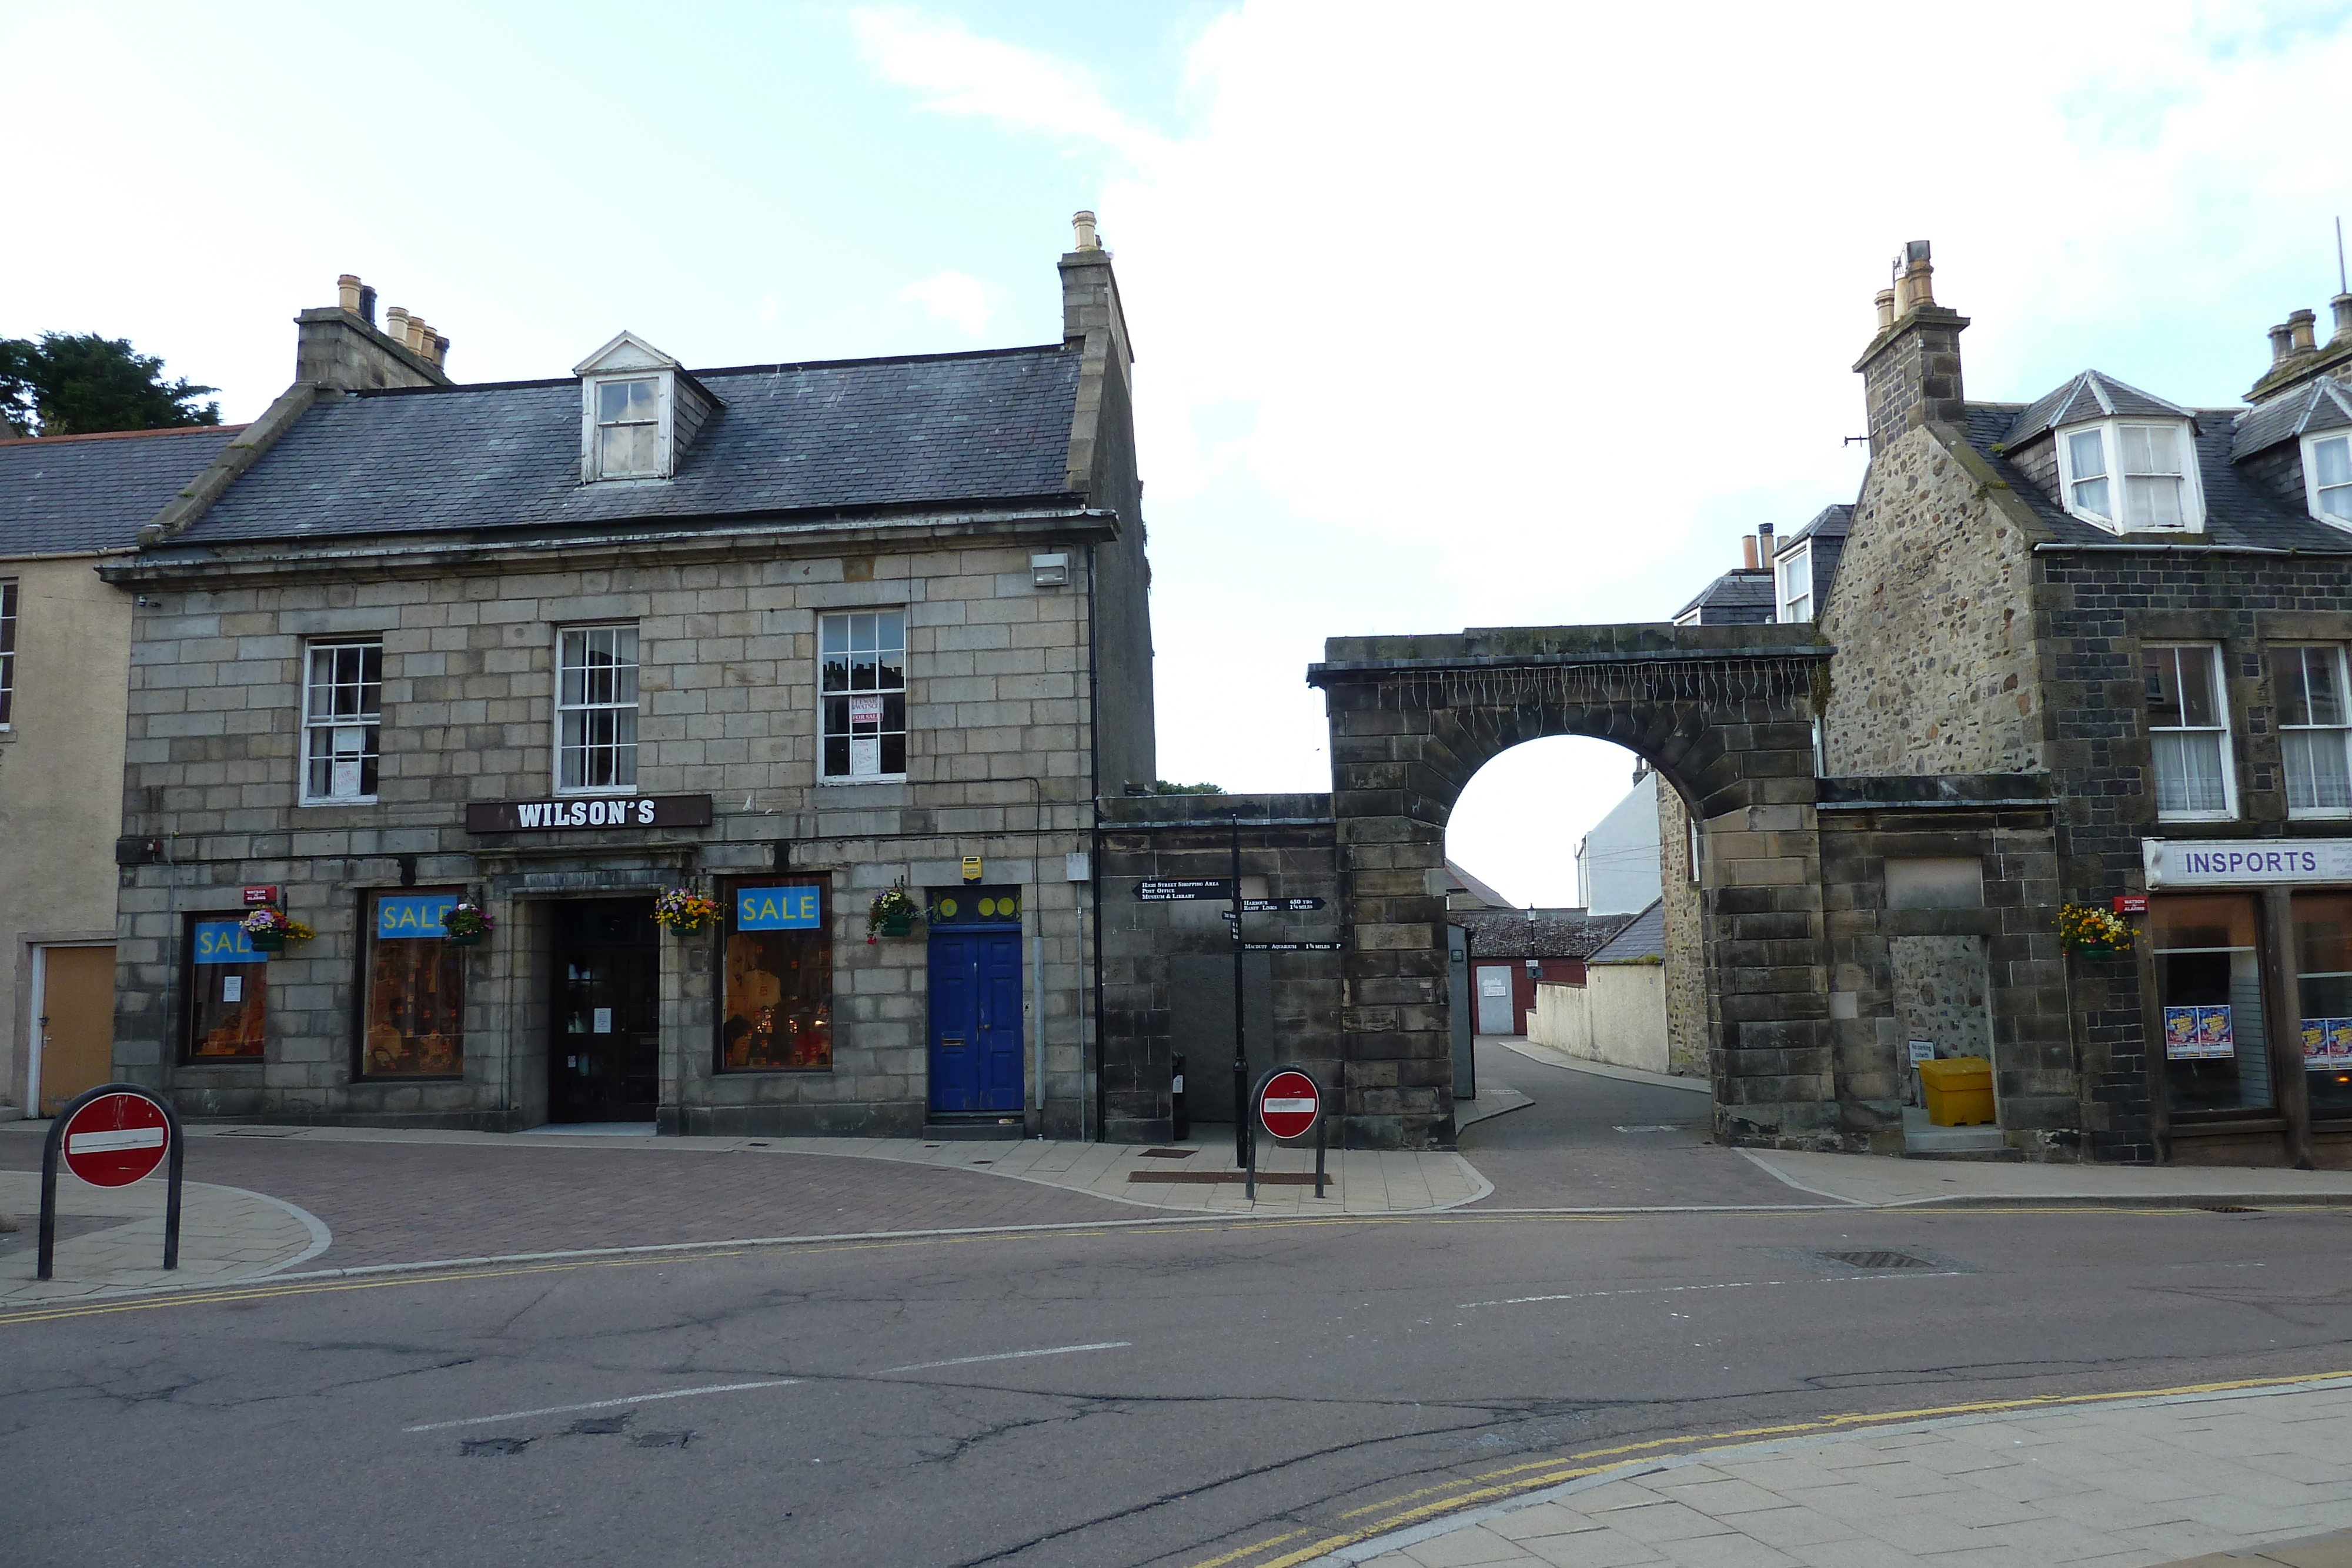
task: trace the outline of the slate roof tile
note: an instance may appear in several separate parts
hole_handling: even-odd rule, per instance
[[[71,553],[131,547],[138,530],[215,457],[243,424],[0,442],[0,556]]]
[[[580,484],[580,388],[576,380],[401,390],[345,397],[312,409],[176,543],[675,521],[841,507],[1023,499],[1066,494],[1067,450],[1076,405],[1078,352],[1054,345],[960,355],[737,368],[691,372],[725,405],[710,415],[669,479]]]
[[[1578,959],[1588,957],[1637,916],[1620,914],[1593,916],[1581,912],[1534,912],[1533,919],[1526,910],[1501,909],[1478,911],[1456,910],[1446,912],[1445,922],[1471,932],[1472,958],[1542,958]]]
[[[2315,520],[2300,507],[2287,506],[2255,488],[2231,460],[2235,410],[2184,411],[2196,420],[2196,447],[2207,508],[2206,529],[2201,533],[2143,533],[2120,536],[2073,517],[2002,455],[2002,449],[2014,444],[2008,434],[2021,423],[2018,404],[1969,403],[1967,439],[2032,507],[2057,540],[2073,543],[2134,543],[2234,546],[2352,555],[2352,535]]]
[[[2019,412],[2012,427],[2000,438],[2006,444],[2016,445],[2048,429],[2072,422],[2119,415],[2191,416],[2189,412],[2093,370],[2086,370]]]
[[[2242,459],[2308,433],[2352,426],[2352,385],[2325,376],[2287,391],[2238,414],[2231,446],[2232,459]]]

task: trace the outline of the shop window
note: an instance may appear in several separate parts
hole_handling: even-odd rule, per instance
[[[188,946],[189,1024],[185,1059],[193,1063],[261,1058],[265,1052],[267,957],[253,947],[238,916],[192,916]]]
[[[2297,992],[2302,1030],[2302,1053],[2314,1117],[2352,1116],[2352,894],[2298,894],[2293,901]]]
[[[2165,818],[2217,820],[2235,817],[2234,789],[2221,649],[2209,645],[2152,645],[2143,648],[2143,665],[2158,815]]]
[[[721,1071],[824,1071],[833,1067],[831,1027],[832,959],[825,883],[804,879],[739,883],[731,888],[727,906],[723,1003],[720,1017],[719,1067]]]
[[[2274,1103],[2262,994],[2255,901],[2251,894],[2151,897],[2149,910],[2168,1105],[2174,1113],[2265,1110]]]
[[[639,632],[635,626],[565,627],[558,638],[558,789],[565,791],[633,790],[636,784]]]
[[[372,802],[377,795],[382,682],[382,643],[376,641],[310,644],[306,664],[304,803]]]
[[[2273,695],[2276,704],[2290,816],[2336,816],[2352,815],[2352,767],[2347,767],[2352,729],[2347,724],[2344,650],[2338,646],[2274,647],[2270,652]]]
[[[824,615],[820,622],[820,664],[823,731],[822,778],[828,783],[902,779],[906,771],[906,613],[901,610]]]
[[[459,1076],[463,1067],[463,947],[446,939],[441,919],[461,896],[456,889],[373,893],[366,895],[361,1074],[373,1078]]]

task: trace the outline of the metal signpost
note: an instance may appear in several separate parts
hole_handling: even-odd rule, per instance
[[[58,1169],[60,1159],[73,1175],[94,1186],[124,1187],[145,1178],[168,1158],[163,1269],[176,1270],[181,1222],[184,1151],[176,1116],[167,1103],[145,1089],[120,1082],[102,1085],[79,1096],[50,1124],[44,1148],[36,1279],[47,1281],[53,1277]]]
[[[1316,1197],[1326,1196],[1326,1134],[1325,1101],[1319,1085],[1304,1068],[1280,1065],[1262,1076],[1250,1098],[1251,1114],[1244,1122],[1263,1126],[1267,1134],[1279,1142],[1293,1142],[1311,1131],[1316,1136]],[[1248,1138],[1245,1197],[1254,1200],[1256,1179],[1255,1135],[1253,1129]]]

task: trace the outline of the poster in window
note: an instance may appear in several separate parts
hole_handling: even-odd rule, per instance
[[[237,918],[199,920],[194,925],[189,955],[191,962],[189,1060],[201,1061],[263,1057],[266,1039],[266,956],[253,948]]]
[[[819,1071],[831,1069],[831,939],[822,917],[824,885],[819,882],[739,884],[732,901],[726,948],[719,1050],[721,1069],[735,1071]]]
[[[2305,1019],[2303,1024],[2303,1050],[2305,1067],[2313,1071],[2336,1071],[2352,1062],[2352,1018]]]
[[[2177,1061],[2226,1059],[2235,1055],[2231,1006],[2225,1003],[2167,1007],[2163,1009],[2167,1058]]]
[[[361,1071],[371,1077],[451,1077],[462,1072],[463,967],[466,950],[445,940],[440,915],[457,902],[455,891],[436,894],[375,894],[368,921]]]
[[[879,738],[853,737],[850,743],[851,772],[854,776],[874,775],[881,772]]]
[[[2338,1018],[2329,1020],[2329,1055],[2331,1066],[2340,1068],[2352,1061],[2352,1019]]]
[[[879,727],[883,720],[883,698],[878,695],[853,695],[850,699],[850,719],[854,728]]]

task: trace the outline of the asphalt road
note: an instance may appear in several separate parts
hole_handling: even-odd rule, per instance
[[[0,1313],[0,1563],[29,1564],[845,1564],[1264,1565],[1310,1535],[1519,1476],[1559,1455],[1844,1414],[2344,1368],[2352,1313],[2343,1258],[2352,1218],[2339,1212],[2066,1211],[1713,1211],[1591,1217],[1478,1213],[1393,1220],[1236,1221],[803,1245],[733,1253],[259,1285],[245,1291]],[[1608,1150],[1591,1118],[1623,1112],[1594,1101],[1577,1137]]]

